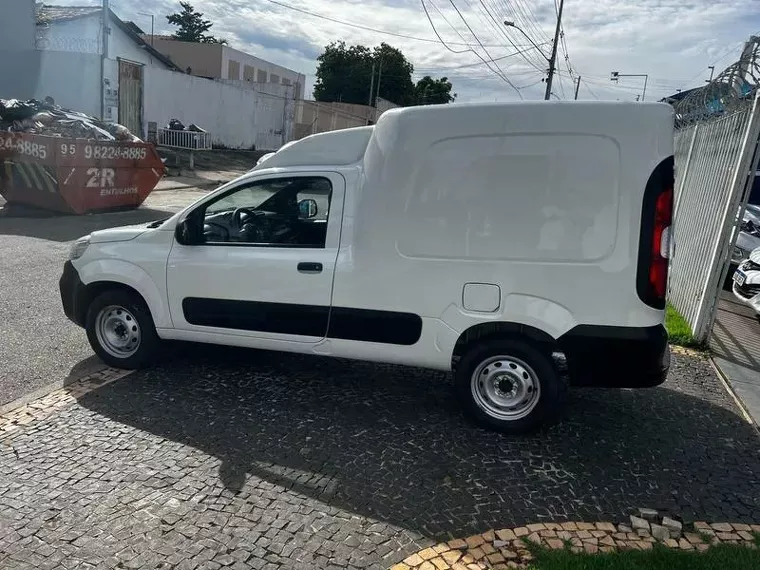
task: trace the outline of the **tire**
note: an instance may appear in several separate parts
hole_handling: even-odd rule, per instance
[[[134,293],[118,289],[104,292],[97,296],[89,305],[86,317],[85,327],[89,343],[97,355],[108,365],[124,369],[140,369],[152,364],[160,343],[149,309],[141,297]]]
[[[483,427],[508,434],[522,434],[550,424],[558,419],[565,405],[567,393],[567,382],[559,375],[549,352],[523,340],[511,339],[494,339],[473,345],[463,356],[456,369],[454,377],[457,392],[464,408],[470,418]]]

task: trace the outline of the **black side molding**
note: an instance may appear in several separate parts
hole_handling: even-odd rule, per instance
[[[252,331],[310,336],[398,345],[413,345],[419,340],[422,330],[422,320],[420,316],[411,313],[353,308],[266,302],[199,298],[183,298],[182,306],[186,321],[194,325]]]

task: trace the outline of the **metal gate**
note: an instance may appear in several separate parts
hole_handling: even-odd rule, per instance
[[[143,137],[142,128],[142,119],[143,69],[141,65],[119,59],[118,115],[118,122],[129,129],[133,134],[141,138]]]
[[[734,230],[746,204],[757,161],[755,150],[760,132],[760,104],[756,87],[758,43],[749,41],[739,62],[729,67],[706,87],[695,90],[675,105],[677,130],[675,139],[676,185],[674,235],[676,247],[670,268],[669,300],[688,321],[697,340],[704,340],[710,332],[714,318],[719,290],[728,266],[728,259],[735,240]]]

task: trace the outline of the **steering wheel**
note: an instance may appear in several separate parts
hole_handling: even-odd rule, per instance
[[[264,212],[255,210],[251,208],[243,207],[237,207],[233,212],[231,222],[232,227],[239,230],[242,225],[242,215],[245,214],[252,217],[265,215]]]

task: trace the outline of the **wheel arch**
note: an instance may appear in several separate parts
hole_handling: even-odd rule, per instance
[[[83,290],[85,298],[78,299],[78,308],[86,313],[88,305],[98,294],[110,289],[122,289],[136,294],[144,301],[148,308],[156,328],[171,328],[172,324],[167,305],[165,292],[143,268],[122,260],[109,259],[91,263],[76,269],[84,286]]]
[[[462,356],[474,343],[497,339],[512,338],[527,341],[545,351],[551,353],[560,349],[559,345],[556,339],[546,332],[533,326],[520,323],[505,321],[494,321],[483,323],[479,323],[469,327],[460,334],[455,344],[452,356],[452,369]]]

